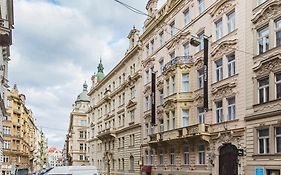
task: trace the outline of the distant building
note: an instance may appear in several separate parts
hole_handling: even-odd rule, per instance
[[[87,116],[86,112],[89,110],[89,106],[90,100],[88,94],[86,81],[83,85],[83,90],[78,96],[75,102],[73,110],[70,114],[70,119],[68,132],[67,137],[67,153],[68,161],[69,165],[88,165],[89,163],[88,158],[86,154],[88,149],[87,148],[87,129],[88,125],[87,120]]]
[[[56,148],[52,147],[53,148],[49,148],[48,151],[48,166],[51,167],[63,166],[63,155],[62,151],[61,151]]]
[[[0,1],[1,12],[0,15],[0,80],[1,78],[0,85],[0,132],[0,157],[2,161],[0,161],[0,174],[2,173],[2,169],[6,169],[6,165],[2,166],[4,159],[2,150],[3,146],[3,125],[2,120],[3,120],[7,117],[6,108],[7,103],[8,87],[9,87],[8,82],[8,62],[10,59],[10,45],[12,45],[12,31],[14,23],[13,1],[14,0],[8,0],[6,1]]]

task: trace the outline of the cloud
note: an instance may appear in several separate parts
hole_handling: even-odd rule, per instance
[[[73,0],[14,0],[15,14],[15,26],[13,38],[13,44],[11,48],[11,60],[9,66],[9,75],[10,85],[17,83],[20,92],[25,94],[27,99],[27,106],[32,109],[37,125],[42,128],[48,138],[49,145],[56,146],[62,148],[67,128],[68,130],[69,115],[72,110],[72,106],[77,96],[82,90],[82,85],[85,80],[91,85],[90,78],[96,71],[100,56],[102,57],[106,73],[110,71],[122,58],[128,47],[128,42],[126,37],[133,25],[140,29],[143,26],[144,16],[138,15],[130,11],[112,0],[105,1],[95,0],[85,0],[81,1]],[[139,1],[128,0],[124,2],[132,5],[137,8],[144,10],[146,1]]]

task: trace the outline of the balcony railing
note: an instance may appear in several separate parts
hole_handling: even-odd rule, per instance
[[[101,140],[109,138],[115,138],[116,137],[115,132],[115,128],[109,128],[105,129],[101,131],[98,132],[97,138],[99,138]]]
[[[193,63],[192,58],[191,56],[177,56],[167,63],[165,65],[163,68],[163,72],[165,72],[171,68],[177,65],[190,64],[192,64]]]

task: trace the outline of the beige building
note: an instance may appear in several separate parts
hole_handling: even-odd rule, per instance
[[[90,100],[88,94],[86,81],[83,86],[83,90],[78,96],[73,106],[73,110],[70,114],[70,121],[67,138],[68,148],[68,160],[70,165],[75,165],[73,166],[82,165],[88,165],[89,163],[87,155],[86,156],[87,150],[87,145],[86,141],[87,137],[87,129],[88,127],[86,110],[88,112]]]
[[[1,75],[0,90],[1,93],[0,98],[0,131],[1,129],[0,136],[0,157],[2,161],[3,157],[3,153],[2,151],[3,145],[3,125],[2,121],[6,116],[6,110],[8,90],[9,85],[8,84],[8,62],[10,59],[10,45],[12,45],[12,31],[14,23],[13,2],[13,0],[8,0],[10,1],[0,1],[0,12],[1,10],[0,17],[0,77]],[[2,167],[2,162],[1,160],[0,163],[0,174],[2,173],[2,169],[6,167]]]
[[[93,84],[89,94],[91,101],[91,108],[88,114],[90,123],[88,143],[89,143],[89,160],[91,165],[95,165],[102,173],[109,174],[118,174],[122,175],[129,174],[136,174],[140,173],[140,167],[138,163],[141,159],[141,151],[140,147],[142,142],[141,127],[142,96],[141,65],[141,50],[138,43],[139,31],[134,28],[130,31],[128,36],[130,44],[129,49],[122,60],[104,77],[103,69],[103,65],[100,63],[98,67],[98,73],[92,77]]]

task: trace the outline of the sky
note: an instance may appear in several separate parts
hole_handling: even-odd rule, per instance
[[[38,128],[42,129],[48,139],[49,146],[61,148],[62,150],[69,123],[69,117],[72,107],[77,96],[82,90],[82,85],[86,80],[90,89],[91,83],[91,77],[97,70],[97,65],[101,57],[105,68],[105,73],[107,73],[121,60],[128,48],[129,43],[127,37],[128,33],[134,26],[142,32],[143,23],[146,17],[132,12],[127,9],[113,0],[14,0],[15,29],[13,31],[13,44],[11,47],[11,60],[9,63],[9,82],[11,89],[15,83],[20,92],[26,95],[27,100],[26,104],[33,112]],[[129,4],[138,9],[145,11],[147,0],[122,0],[122,2]],[[159,7],[163,4],[165,0],[159,0]]]

